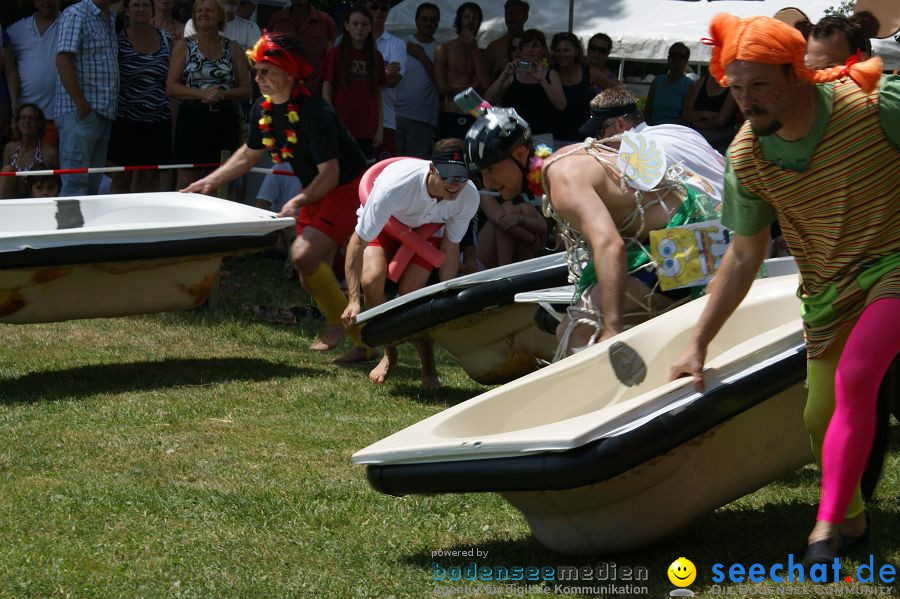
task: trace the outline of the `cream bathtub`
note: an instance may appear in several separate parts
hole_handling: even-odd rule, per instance
[[[551,549],[568,554],[593,555],[639,548],[678,530],[691,520],[748,493],[812,460],[803,422],[805,355],[794,274],[755,281],[748,296],[709,347],[706,393],[696,393],[686,379],[668,382],[669,365],[683,350],[706,302],[702,297],[559,362],[447,410],[369,446],[352,456],[355,463],[367,466],[369,482],[379,491],[392,494],[487,491],[500,493],[524,513],[536,538]]]
[[[273,213],[212,197],[174,192],[74,198],[0,200],[0,322],[15,323],[49,322],[78,318],[109,317],[193,308],[204,303],[210,295],[223,256],[271,247],[276,231],[293,225],[293,218],[276,218]]]

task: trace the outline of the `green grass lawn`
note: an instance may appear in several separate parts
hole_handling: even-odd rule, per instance
[[[395,377],[382,387],[368,384],[365,367],[337,368],[328,363],[333,356],[305,350],[319,325],[311,320],[294,327],[262,323],[240,310],[243,302],[286,306],[307,301],[280,273],[282,263],[259,255],[228,260],[217,310],[28,326],[0,325],[0,597],[432,597],[434,562],[445,568],[468,565],[470,558],[432,558],[432,551],[475,548],[488,552],[480,566],[596,566],[603,562],[648,568],[648,597],[665,597],[672,588],[664,572],[679,555],[693,560],[701,574],[691,588],[701,597],[710,597],[712,563],[775,563],[802,545],[815,514],[818,472],[809,466],[699,520],[676,536],[640,552],[579,560],[549,552],[532,539],[522,515],[495,494],[394,497],[377,494],[367,485],[364,469],[350,464],[356,450],[482,391],[444,352],[438,355],[445,390],[420,392],[414,351],[405,346]],[[873,553],[875,564],[900,562],[900,454],[889,454],[878,501],[870,509],[873,537],[867,549],[844,563],[854,567]],[[900,447],[900,433],[893,427],[893,448]],[[530,589],[519,585],[510,595]]]

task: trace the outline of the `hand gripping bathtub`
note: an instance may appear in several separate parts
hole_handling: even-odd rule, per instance
[[[414,230],[391,217],[385,227],[386,232],[400,242],[401,246],[388,264],[388,278],[392,281],[397,282],[407,267],[414,255],[419,255],[435,268],[439,267],[444,263],[446,256],[426,241],[431,237],[442,227],[444,223],[427,223]],[[377,177],[385,167],[394,162],[406,159],[405,157],[393,157],[374,164],[364,173],[359,184],[359,196],[361,204],[365,204]]]

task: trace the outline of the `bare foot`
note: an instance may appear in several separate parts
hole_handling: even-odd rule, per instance
[[[396,365],[398,360],[398,356],[396,348],[386,347],[384,355],[379,363],[369,374],[369,380],[374,383],[384,383],[390,373]]]
[[[331,325],[326,327],[318,337],[308,348],[313,351],[328,351],[333,349],[339,345],[344,335],[344,328],[340,325]]]
[[[440,389],[442,385],[437,374],[422,374],[422,388],[426,390],[433,390]]]
[[[378,356],[378,352],[377,348],[364,347],[358,346],[354,346],[341,356],[332,360],[332,363],[336,365],[346,365],[363,362],[370,361],[374,359]]]

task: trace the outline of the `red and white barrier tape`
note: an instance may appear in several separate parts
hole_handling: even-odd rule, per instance
[[[139,171],[152,171],[199,168],[218,168],[222,163],[197,163],[191,164],[150,165],[79,168],[5,172],[0,172],[0,177],[18,177],[87,174],[94,174]],[[272,174],[284,176],[295,176],[295,171],[274,170],[269,168],[253,167],[248,172],[263,174]],[[500,196],[498,192],[479,190],[481,195]]]
[[[222,165],[218,163],[197,163],[191,164],[151,165],[78,168],[7,172],[0,172],[0,176],[14,176],[18,177],[84,174],[117,173],[121,172],[171,170],[176,169],[207,168],[215,168]],[[257,167],[252,167],[249,172],[264,174],[272,173],[278,175],[296,175],[293,171],[276,170]]]

